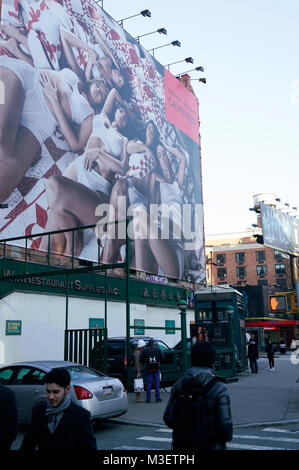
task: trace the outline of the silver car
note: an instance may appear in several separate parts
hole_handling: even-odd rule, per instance
[[[100,372],[85,366],[74,363],[62,361],[32,361],[28,362],[15,363],[0,369],[0,383],[9,387],[15,394],[17,403],[19,423],[29,423],[31,419],[31,413],[33,408],[38,402],[46,400],[46,388],[43,380],[46,373],[53,368],[60,367],[65,367],[69,372],[71,376],[71,385],[70,396],[73,402],[88,410],[91,414],[91,419],[95,421],[122,415],[128,410],[128,402],[127,395],[122,383],[118,379],[107,376]]]

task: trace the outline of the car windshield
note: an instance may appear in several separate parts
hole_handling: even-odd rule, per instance
[[[105,375],[99,372],[83,366],[68,366],[67,369],[69,371],[71,378],[71,380],[88,380],[94,378],[102,377]]]

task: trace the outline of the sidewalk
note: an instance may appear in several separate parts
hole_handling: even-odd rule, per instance
[[[277,424],[286,423],[292,421],[299,422],[299,384],[297,380],[299,376],[299,365],[295,365],[291,364],[290,355],[275,358],[275,371],[269,371],[268,361],[265,357],[258,360],[259,374],[250,374],[246,372],[238,375],[239,381],[232,383],[226,385],[230,393],[232,414],[234,426],[242,426],[265,423]],[[161,393],[162,403],[155,403],[154,394],[152,390],[152,403],[136,403],[134,393],[128,393],[129,408],[126,414],[118,418],[111,419],[122,423],[146,426],[164,426],[163,415],[170,393],[170,389],[161,389]],[[145,398],[145,392],[142,397]]]

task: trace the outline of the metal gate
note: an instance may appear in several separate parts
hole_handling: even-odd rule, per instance
[[[65,330],[64,355],[64,360],[81,364],[94,368],[102,372],[106,373],[107,369],[107,328],[92,328],[90,329],[77,329]]]

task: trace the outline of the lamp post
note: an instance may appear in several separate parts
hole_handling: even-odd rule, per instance
[[[131,16],[124,18],[120,20],[118,20],[118,22],[123,28],[123,21],[128,20],[126,19],[130,19],[137,16],[141,15],[145,17],[151,17],[151,13],[147,8],[146,10],[142,10],[141,12]]]
[[[176,47],[181,47],[181,45],[180,41],[176,40],[174,41],[173,41],[169,43],[156,47],[148,51],[153,53],[153,58],[154,56],[154,51],[157,49],[161,49],[159,48],[165,47],[169,45],[178,46]]]
[[[231,340],[233,355],[233,368],[235,372],[236,370],[236,364],[235,351],[234,332],[234,309],[233,305],[227,305],[225,308],[225,312],[229,320],[230,326],[231,336]]]
[[[186,314],[187,304],[186,300],[180,300],[177,305],[180,311],[181,319],[181,339],[182,361],[182,374],[186,374],[185,373],[188,367],[187,362],[187,345],[186,324]]]
[[[185,58],[185,59],[170,63],[164,66],[169,68],[167,69],[170,70],[170,66],[176,64],[180,63],[185,61],[185,62],[189,63],[193,63],[193,59],[192,57],[189,57]]]
[[[195,68],[184,72],[177,75],[176,74],[176,78],[180,78],[181,76],[193,71],[199,71],[204,72],[204,67],[200,66],[199,66],[195,67]]]
[[[164,28],[160,28],[156,30],[151,32],[140,35],[135,38],[135,41],[136,39],[139,44],[140,41],[138,40],[142,37],[150,35],[156,33],[167,35],[167,30]]]

